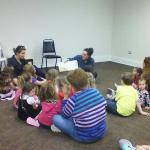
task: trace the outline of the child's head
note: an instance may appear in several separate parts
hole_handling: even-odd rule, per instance
[[[33,76],[37,75],[36,74],[36,71],[34,66],[30,64],[26,64],[23,69],[24,72],[29,73]]]
[[[34,96],[35,94],[35,85],[29,82],[26,82],[23,87],[22,92],[22,94],[26,94],[30,96]]]
[[[135,75],[140,76],[141,76],[143,71],[143,69],[141,68],[134,68],[132,74],[133,72],[134,77]]]
[[[58,75],[59,74],[58,70],[54,69],[49,69],[46,74],[46,79],[49,80],[53,82]]]
[[[143,63],[143,67],[146,68],[150,68],[150,57],[145,57]]]
[[[127,85],[131,85],[133,81],[133,77],[132,73],[128,72],[124,72],[121,76],[121,83]]]
[[[7,73],[3,71],[0,73],[0,90],[5,90],[5,88],[11,88],[11,85],[12,79],[9,73]]]
[[[88,85],[88,76],[86,72],[82,69],[78,68],[80,69],[76,69],[72,71],[69,73],[68,72],[67,79],[71,85],[75,90],[75,91],[79,91],[87,87]]]
[[[12,76],[13,78],[14,68],[12,67],[7,67],[9,66],[5,67],[4,66],[3,72],[9,74],[11,78]]]
[[[18,86],[22,88],[26,82],[30,82],[31,84],[32,80],[32,77],[30,73],[25,73],[25,72],[20,76],[18,76],[18,80],[17,83],[18,81]]]
[[[69,88],[70,84],[67,79],[65,75],[61,75],[60,73],[60,75],[56,77],[55,82],[55,83],[56,88],[55,86],[56,89],[57,94],[59,91],[62,91],[62,88],[64,84],[68,85]]]
[[[142,90],[146,89],[146,80],[144,79],[140,79],[139,82],[139,89]]]
[[[91,72],[87,72],[88,78],[88,87],[92,87],[95,88],[95,86],[96,88],[95,79],[92,73]]]
[[[47,82],[43,84],[40,88],[39,95],[39,99],[42,101],[46,101],[51,102],[52,100],[56,100],[57,96],[56,95],[55,89],[52,83],[49,83]]]

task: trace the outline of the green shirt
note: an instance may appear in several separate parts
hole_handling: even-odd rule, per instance
[[[117,87],[116,96],[115,100],[117,101],[116,106],[117,104],[117,111],[120,115],[124,116],[128,116],[132,114],[135,110],[136,106],[136,103],[138,99],[138,94],[137,90],[135,90],[132,86],[122,85]]]

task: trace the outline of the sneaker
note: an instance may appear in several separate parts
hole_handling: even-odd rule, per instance
[[[115,99],[116,92],[114,92],[116,91],[110,88],[108,88],[106,93],[106,97],[109,99]]]
[[[133,146],[130,141],[129,141],[125,139],[121,139],[120,138],[119,143],[121,150],[136,150],[135,146],[134,148]]]
[[[60,133],[62,131],[59,129],[53,124],[52,126],[51,124],[51,130],[56,133]]]
[[[36,120],[30,117],[28,117],[26,121],[27,124],[37,127],[41,126],[40,125],[38,121],[39,120]]]

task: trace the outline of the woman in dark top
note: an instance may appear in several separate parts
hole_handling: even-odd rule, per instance
[[[14,77],[17,77],[22,74],[24,65],[28,63],[26,62],[25,58],[25,54],[26,50],[25,46],[20,45],[18,46],[17,47],[13,49],[14,53],[14,55],[10,58],[8,60],[8,66],[13,67],[14,69]],[[38,68],[35,66],[34,66],[36,70],[37,74],[38,75],[44,78],[45,76],[45,75],[42,71],[42,70]]]

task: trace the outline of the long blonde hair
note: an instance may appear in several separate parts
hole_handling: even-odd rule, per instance
[[[17,79],[18,86],[22,88],[26,82],[30,82],[32,80],[31,75],[30,73],[26,72],[25,71],[22,75],[18,76],[18,81]]]
[[[53,102],[51,103],[56,102],[57,96],[55,90],[55,89],[52,83],[45,82],[43,85],[41,85],[39,93],[39,99],[42,101]]]
[[[92,73],[91,72],[87,72],[88,78],[88,87],[95,88],[96,88],[95,78],[94,77]]]
[[[46,74],[46,78],[47,80],[51,80],[53,82],[58,75],[59,74],[58,70],[54,69],[49,69]]]
[[[23,69],[23,72],[29,73],[33,76],[36,76],[36,71],[33,65],[29,64],[26,64]]]

